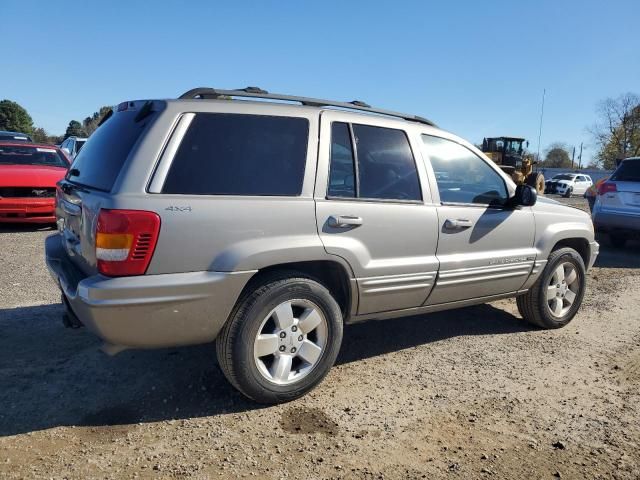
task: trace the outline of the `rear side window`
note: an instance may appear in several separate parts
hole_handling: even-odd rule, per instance
[[[301,194],[306,161],[309,124],[307,120],[302,118],[230,114],[199,113],[195,116],[176,153],[161,192],[172,194],[236,195],[259,196],[296,196]]]
[[[640,159],[638,160],[626,160],[621,163],[619,167],[614,173],[611,178],[611,180],[616,181],[631,181],[640,182]]]
[[[406,134],[402,130],[356,124],[351,125],[354,138],[350,138],[349,124],[337,122],[332,124],[332,133],[330,179],[328,191],[330,197],[356,197],[366,199],[402,200],[418,201],[422,199],[419,180],[415,162]],[[355,142],[355,156],[352,148]]]
[[[147,125],[157,116],[155,112],[136,122],[137,111],[122,111],[114,114],[92,134],[75,159],[66,178],[73,182],[100,190],[107,191],[111,190],[119,173],[134,145]]]

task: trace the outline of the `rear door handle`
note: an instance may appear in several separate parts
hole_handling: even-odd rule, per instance
[[[360,216],[346,215],[331,215],[328,220],[329,226],[336,228],[346,228],[359,226],[363,224],[363,220]]]
[[[444,227],[448,229],[464,229],[469,228],[473,226],[473,224],[470,220],[466,219],[447,219],[444,224]]]

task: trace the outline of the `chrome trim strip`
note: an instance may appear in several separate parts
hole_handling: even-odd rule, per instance
[[[469,283],[474,283],[481,282],[489,280],[494,280],[506,278],[523,276],[528,276],[531,270],[520,270],[512,272],[503,273],[479,276],[475,276],[470,278],[462,278],[453,280],[443,281],[438,281],[437,284],[439,286],[446,286]]]
[[[373,277],[361,278],[358,281],[361,287],[362,294],[366,295],[371,294],[377,294],[398,291],[403,291],[428,288],[432,286],[437,272],[423,272],[425,273],[412,274],[394,275]]]

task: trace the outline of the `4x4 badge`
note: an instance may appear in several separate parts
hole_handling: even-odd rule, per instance
[[[169,207],[165,208],[166,211],[179,212],[191,212],[192,210],[191,206],[183,206],[185,207],[177,206],[167,206]]]

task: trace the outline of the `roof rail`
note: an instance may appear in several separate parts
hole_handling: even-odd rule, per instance
[[[202,87],[189,90],[180,96],[179,99],[213,99],[233,97],[256,98],[284,101],[296,102],[306,106],[323,107],[335,107],[345,109],[361,111],[377,114],[400,118],[421,123],[432,126],[437,126],[433,122],[425,118],[419,116],[406,114],[388,110],[374,108],[364,102],[356,100],[349,102],[341,102],[312,98],[270,93],[257,87],[248,87],[240,89],[226,90]]]

